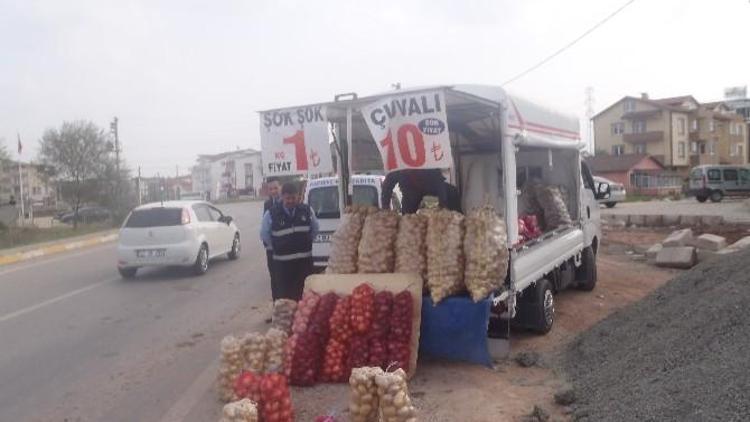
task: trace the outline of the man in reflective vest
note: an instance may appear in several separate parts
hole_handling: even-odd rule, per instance
[[[263,215],[281,201],[280,196],[280,186],[278,181],[274,179],[267,180],[266,186],[269,197],[264,203]],[[273,263],[273,252],[271,244],[264,241],[264,246],[266,250],[267,264],[271,282],[272,301],[274,301],[279,298],[278,295],[278,282],[276,279]]]
[[[273,252],[272,256],[275,275],[277,277],[279,298],[286,298],[296,300],[300,299],[303,291],[305,278],[312,273],[312,242],[319,229],[319,225],[314,213],[308,205],[300,203],[298,187],[292,183],[286,183],[282,186],[281,195],[281,202],[273,206],[264,215],[261,231],[261,239],[267,244],[271,244]]]

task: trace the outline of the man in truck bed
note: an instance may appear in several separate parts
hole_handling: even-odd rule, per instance
[[[416,213],[419,208],[424,196],[436,196],[440,207],[461,212],[460,197],[457,188],[447,183],[440,169],[415,169],[394,171],[388,174],[382,184],[381,204],[388,209],[394,188],[398,184],[402,194],[402,214]]]

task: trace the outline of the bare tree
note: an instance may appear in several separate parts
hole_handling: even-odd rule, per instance
[[[97,190],[109,164],[111,147],[107,140],[107,134],[93,123],[88,121],[63,122],[59,129],[49,129],[45,131],[40,142],[39,159],[47,166],[52,169],[58,182],[66,186],[62,191],[64,199],[72,204],[74,213],[73,224],[76,229],[78,224],[78,214],[82,201],[96,195],[91,189]]]
[[[5,139],[6,138],[0,138],[0,163],[9,161],[10,160],[10,156],[4,143]]]

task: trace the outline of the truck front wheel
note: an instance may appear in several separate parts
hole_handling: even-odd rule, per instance
[[[593,249],[590,245],[582,251],[581,264],[577,271],[577,281],[576,288],[585,291],[591,291],[594,289],[597,282],[597,277],[596,258]]]

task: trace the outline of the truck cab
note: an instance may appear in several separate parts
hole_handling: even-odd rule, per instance
[[[304,201],[315,213],[320,225],[319,232],[313,242],[313,262],[317,273],[324,270],[327,265],[330,251],[331,236],[339,225],[340,219],[338,177],[324,177],[308,180]],[[354,175],[352,179],[352,204],[367,205],[379,208],[385,208],[385,204],[381,204],[382,183],[385,177],[381,175]],[[391,200],[390,208],[400,212],[400,192],[396,189]]]

